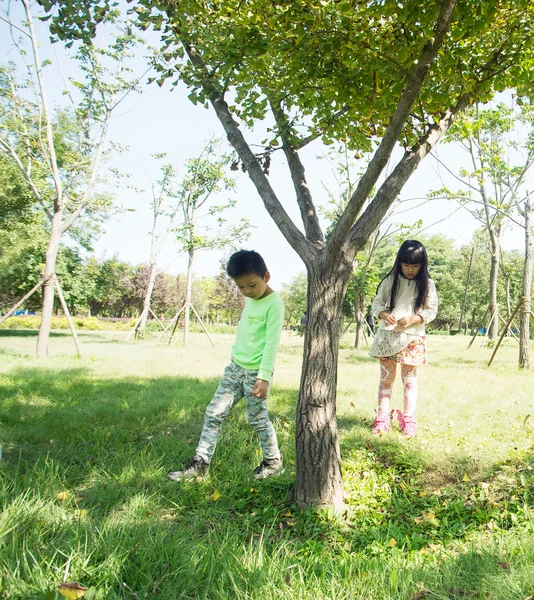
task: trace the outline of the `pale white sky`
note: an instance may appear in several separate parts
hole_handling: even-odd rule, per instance
[[[111,123],[109,139],[129,147],[128,153],[114,156],[113,166],[132,174],[130,183],[138,187],[147,187],[158,175],[157,165],[151,155],[156,152],[167,152],[167,159],[182,174],[184,162],[200,153],[206,140],[215,137],[223,137],[223,131],[213,111],[192,105],[182,84],[172,92],[169,86],[152,85],[144,86],[144,93],[131,95],[121,104]],[[305,267],[269,217],[254,187],[246,175],[236,171],[237,187],[233,195],[239,202],[234,215],[247,217],[255,226],[243,247],[257,250],[265,257],[275,288],[287,282]],[[128,210],[118,219],[107,223],[105,234],[95,243],[95,254],[99,257],[117,254],[122,260],[140,264],[148,259],[151,216],[147,196],[136,194],[124,186],[117,192],[117,199]],[[442,201],[434,201],[421,206],[421,200],[403,204],[401,213],[392,221],[410,224],[422,218],[426,234],[443,233],[455,239],[459,245],[468,243],[477,225],[472,216],[464,209],[457,210],[457,205]],[[317,203],[326,201],[325,186],[334,191],[338,188],[332,173],[332,164],[318,157],[327,151],[318,141],[307,147],[302,153],[309,184]],[[282,151],[274,153],[270,181],[286,209],[300,227],[300,219]],[[431,190],[442,186],[435,162],[429,156],[404,188],[401,198],[422,198]],[[56,64],[46,68],[48,89],[53,102],[61,102],[63,85],[56,71],[57,57],[65,54],[60,46],[53,51],[44,34],[44,26],[40,24],[42,53]],[[195,271],[197,276],[217,274],[223,251],[204,251],[197,256]],[[166,258],[162,263],[173,273],[185,271],[186,259],[170,246],[165,251]],[[7,25],[0,21],[0,48],[4,59],[16,60],[16,56],[10,45]],[[505,247],[521,249],[523,241],[523,230],[510,227],[505,236]],[[442,146],[439,151],[442,160],[449,161],[452,169],[457,171],[460,154],[454,148]],[[63,57],[62,68],[66,74],[75,73]],[[144,69],[145,61],[140,55],[135,66],[141,73]]]

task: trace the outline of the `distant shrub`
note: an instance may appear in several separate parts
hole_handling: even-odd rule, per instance
[[[73,317],[73,321],[75,329],[97,331],[108,330],[129,330],[135,325],[135,319],[125,320],[127,321],[109,322],[103,321],[95,317]],[[22,316],[10,317],[2,324],[2,328],[7,329],[37,329],[40,327],[41,317],[37,316]],[[51,328],[54,330],[65,330],[69,329],[68,320],[64,317],[52,317]]]
[[[132,329],[137,322],[137,318],[124,319],[89,317],[73,317],[74,327],[79,330],[94,331],[102,331],[106,330],[117,331],[128,331]],[[39,329],[41,318],[37,314],[36,316],[14,316],[7,319],[3,324],[1,328],[8,329]],[[210,333],[233,334],[236,330],[236,326],[232,326],[225,324],[220,324],[210,325],[206,324],[206,328]],[[56,330],[66,330],[70,328],[66,317],[52,317],[51,329]],[[156,333],[162,331],[161,325],[156,320],[152,319],[146,322],[146,332]],[[197,333],[203,332],[202,326],[195,321],[191,321],[190,326],[190,331]],[[183,330],[183,323],[181,323],[178,331]],[[164,321],[163,326],[167,326],[170,321]]]

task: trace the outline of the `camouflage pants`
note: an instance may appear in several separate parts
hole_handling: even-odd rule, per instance
[[[226,367],[218,388],[205,413],[203,430],[195,453],[209,463],[214,453],[218,437],[223,423],[232,408],[240,399],[245,398],[246,402],[246,414],[249,423],[257,433],[263,453],[265,459],[279,459],[280,455],[275,431],[269,419],[267,407],[268,394],[263,398],[258,398],[252,395],[252,391],[257,378],[257,370],[247,370],[232,362]]]

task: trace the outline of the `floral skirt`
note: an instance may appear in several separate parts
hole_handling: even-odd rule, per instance
[[[376,358],[386,358],[391,361],[418,366],[427,364],[426,341],[426,336],[415,336],[400,332],[396,332],[385,330],[379,330],[369,351],[369,355]]]

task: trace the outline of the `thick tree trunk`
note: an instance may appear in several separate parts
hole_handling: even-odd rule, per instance
[[[190,248],[189,255],[187,277],[185,300],[184,321],[184,331],[183,342],[185,347],[188,343],[189,330],[190,320],[190,308],[191,302],[192,282],[193,270],[194,250]]]
[[[524,299],[520,314],[519,351],[519,368],[530,368],[530,328],[532,283],[532,277],[534,262],[534,250],[532,236],[532,231],[534,216],[534,210],[529,200],[527,200],[524,213],[525,223],[525,254],[522,293]]]
[[[143,307],[140,320],[137,329],[136,333],[145,329],[148,317],[150,306],[151,298],[153,291],[155,283],[157,272],[157,268],[155,260],[150,260],[150,268],[149,279],[146,293],[144,299],[143,303]]]
[[[54,214],[51,223],[51,229],[48,247],[45,258],[45,269],[43,274],[46,279],[43,285],[43,290],[42,311],[40,327],[38,336],[36,353],[38,358],[45,358],[47,354],[54,300],[54,282],[52,276],[54,274],[61,235],[62,213],[58,212]]]
[[[306,328],[302,371],[296,419],[296,452],[297,470],[295,498],[299,507],[333,508],[336,512],[343,509],[343,491],[336,414],[336,399],[338,351],[343,298],[350,273],[350,263],[344,278],[338,273],[321,272],[318,267],[308,271],[308,323]]]
[[[489,284],[490,288],[490,310],[491,326],[489,327],[488,336],[489,339],[496,339],[498,335],[499,327],[498,305],[497,290],[498,281],[501,246],[501,234],[502,228],[499,224],[495,229],[489,231],[491,243],[491,255],[490,278]]]

